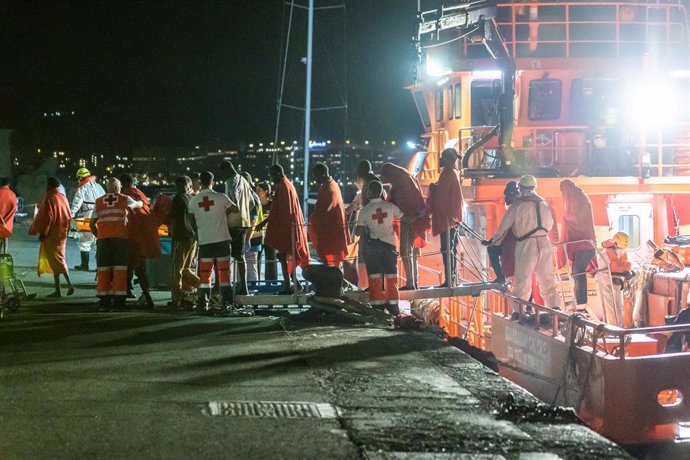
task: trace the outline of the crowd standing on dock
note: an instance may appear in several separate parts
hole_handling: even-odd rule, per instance
[[[458,151],[450,147],[440,154],[440,174],[425,198],[417,179],[404,168],[387,162],[376,175],[367,160],[357,165],[357,197],[345,208],[340,188],[324,163],[315,165],[311,174],[319,189],[306,226],[298,193],[279,164],[269,167],[270,182],[260,182],[255,187],[250,174],[238,172],[230,160],[221,161],[216,172],[205,171],[175,178],[175,196],[159,195],[153,202],[139,189],[132,173],[106,180],[106,192],[86,167],[76,172],[78,186],[70,207],[58,179],[48,178],[46,195],[40,204],[30,232],[40,238],[38,272],[54,275],[55,290],[50,297],[61,297],[60,275],[67,281],[68,295],[74,292],[65,259],[65,246],[71,220],[81,223],[77,242],[82,262],[73,269],[88,271],[91,248],[96,241],[97,279],[96,293],[103,308],[122,308],[132,295],[135,275],[142,292],[139,304],[154,309],[145,261],[161,257],[160,226],[166,226],[171,242],[171,299],[167,306],[174,309],[188,307],[208,312],[214,303],[235,312],[234,296],[252,295],[249,282],[277,279],[279,265],[282,276],[282,294],[293,294],[303,291],[295,270],[311,263],[310,242],[319,263],[343,269],[360,289],[368,290],[370,304],[398,315],[399,290],[418,289],[418,255],[427,242],[428,234],[439,239],[443,268],[441,289],[456,286],[459,228],[463,218],[463,201]],[[513,296],[558,308],[559,298],[552,260],[554,241],[568,242],[561,256],[570,259],[575,286],[574,307],[587,304],[586,272],[599,261],[618,268],[626,235],[622,233],[603,245],[603,255],[611,260],[596,261],[594,247],[581,241],[595,241],[591,202],[583,190],[568,178],[561,182],[565,213],[560,240],[550,205],[537,194],[537,179],[529,175],[507,183],[504,192],[506,212],[493,238],[481,241],[487,248],[496,283],[511,282]],[[12,232],[16,198],[4,179],[0,189],[0,230],[3,242]],[[397,269],[399,258],[404,269],[401,277]],[[357,217],[351,229],[348,221],[355,213]],[[516,305],[513,320],[520,315]]]

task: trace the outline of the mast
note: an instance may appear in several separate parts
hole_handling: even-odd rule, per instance
[[[279,146],[279,131],[284,92],[286,73],[288,58],[292,25],[294,6],[294,2],[291,2],[287,30],[286,44],[285,44],[282,68],[280,72],[280,80],[278,97],[277,108],[277,114],[275,131],[274,136],[274,147]],[[276,163],[276,152],[274,151],[272,157],[271,165]]]
[[[305,107],[304,156],[303,210],[305,221],[307,220],[308,216],[309,182],[309,177],[310,173],[309,169],[310,151],[309,147],[310,139],[311,107],[312,66],[313,25],[314,15],[314,0],[309,0],[308,15],[307,55],[306,60],[306,84]]]

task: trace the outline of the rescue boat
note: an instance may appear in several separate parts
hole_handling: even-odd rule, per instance
[[[664,243],[668,236],[690,235],[690,54],[686,3],[682,1],[589,1],[466,2],[425,10],[421,1],[416,39],[419,61],[413,84],[409,86],[425,130],[409,168],[426,187],[438,179],[440,151],[453,146],[463,153],[464,222],[471,230],[462,237],[457,276],[465,283],[491,280],[486,251],[471,233],[491,237],[505,212],[503,190],[506,183],[528,173],[538,177],[537,193],[550,203],[560,226],[564,211],[559,182],[568,177],[587,193],[592,201],[597,241],[590,242],[594,248],[620,230],[630,234],[628,254],[644,277],[627,302],[634,302],[635,320],[624,328],[603,314],[601,285],[589,278],[587,312],[574,312],[570,265],[558,262],[557,252],[566,244],[555,242],[554,264],[559,283],[560,311],[511,297],[510,291],[486,290],[474,297],[451,295],[439,298],[440,323],[448,333],[496,354],[501,373],[549,403],[573,406],[586,423],[610,439],[626,445],[690,439],[690,354],[685,347],[670,353],[669,338],[690,334],[690,324],[667,324],[668,318],[687,308],[690,268],[672,274],[650,264],[653,257],[647,241],[688,254],[688,246]],[[420,284],[438,284],[442,271],[437,241],[432,241],[420,256]],[[510,321],[513,301],[524,312],[532,308],[534,321]],[[611,276],[605,262],[598,272]]]

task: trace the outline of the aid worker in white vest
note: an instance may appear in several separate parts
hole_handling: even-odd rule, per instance
[[[95,203],[98,198],[106,194],[102,186],[98,183],[95,176],[91,175],[90,171],[86,167],[82,167],[77,170],[76,176],[79,182],[77,190],[73,198],[70,209],[73,218],[81,218],[90,219],[95,208]],[[81,260],[80,265],[75,266],[74,269],[80,271],[89,271],[89,260],[91,248],[95,242],[95,236],[89,231],[79,231],[78,248],[80,252]]]
[[[512,231],[516,238],[515,259],[515,285],[511,292],[513,296],[525,300],[529,300],[532,287],[532,275],[535,274],[538,285],[547,307],[559,307],[560,299],[557,289],[557,281],[554,273],[552,246],[548,234],[555,223],[548,203],[536,193],[537,179],[531,175],[525,175],[520,178],[518,185],[520,195],[509,207],[492,239],[482,243],[486,244],[500,245],[508,232]],[[519,305],[514,304],[511,320],[520,320]]]

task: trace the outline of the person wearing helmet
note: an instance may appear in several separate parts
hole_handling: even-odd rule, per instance
[[[80,217],[89,220],[95,208],[95,203],[98,198],[105,195],[105,191],[101,185],[96,181],[96,177],[85,167],[82,167],[77,170],[76,177],[79,182],[77,190],[72,200],[70,210],[73,218]],[[78,248],[80,252],[81,259],[81,263],[73,268],[78,271],[89,271],[89,264],[90,252],[95,240],[94,235],[89,231],[80,231],[78,241]]]
[[[626,250],[630,245],[630,238],[627,233],[620,231],[602,243],[602,249],[598,265],[602,267],[609,266],[611,277],[605,270],[597,273],[596,278],[599,286],[599,290],[604,308],[603,315],[603,321],[623,328],[624,324],[623,310],[624,302],[623,288],[625,281],[633,278],[632,263],[628,261]]]
[[[534,176],[525,175],[517,182],[520,195],[509,207],[492,239],[482,244],[500,246],[511,231],[516,238],[515,254],[516,267],[515,274],[515,284],[512,290],[512,295],[526,301],[530,298],[530,294],[532,290],[532,276],[534,272],[541,293],[544,298],[544,305],[551,308],[559,307],[560,303],[556,278],[554,274],[552,260],[552,247],[549,237],[549,232],[554,224],[552,212],[547,202],[536,193],[537,180]],[[520,320],[519,304],[514,304],[511,320]]]

